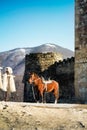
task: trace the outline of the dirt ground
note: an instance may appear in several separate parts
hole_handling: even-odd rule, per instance
[[[87,105],[73,104],[47,104],[35,103],[31,103],[13,102],[7,102],[1,101],[0,104],[0,130],[87,130]]]

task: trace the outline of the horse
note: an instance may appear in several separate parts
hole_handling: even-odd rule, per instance
[[[42,98],[42,102],[44,103],[44,92],[53,92],[53,93],[55,97],[55,105],[57,103],[59,96],[59,83],[54,80],[46,81],[44,80],[35,73],[33,73],[35,72],[31,73],[29,78],[28,81],[30,84],[35,84],[33,85],[37,86],[39,92]]]

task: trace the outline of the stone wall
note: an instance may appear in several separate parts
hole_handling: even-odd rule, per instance
[[[76,102],[75,95],[74,80],[74,57],[70,57],[72,58],[65,59],[62,61],[56,62],[47,69],[49,70],[44,71],[44,75],[47,75],[48,78],[56,80],[58,83],[59,81],[60,89],[60,95],[59,102],[64,102],[64,103],[66,102],[71,103],[75,102],[74,103]]]
[[[87,0],[76,0],[75,5],[75,94],[78,100],[82,101],[83,103],[85,102],[86,104],[87,100]]]

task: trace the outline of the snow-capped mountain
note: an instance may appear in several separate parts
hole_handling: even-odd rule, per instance
[[[3,52],[0,53],[0,66],[4,67],[8,66],[12,67],[15,75],[22,75],[24,74],[25,60],[25,55],[31,53],[36,53],[40,52],[44,53],[49,52],[58,52],[62,54],[64,59],[69,58],[73,56],[74,56],[74,52],[70,50],[59,46],[54,44],[46,43],[48,44],[44,44],[36,47],[28,48],[18,48],[11,50]]]

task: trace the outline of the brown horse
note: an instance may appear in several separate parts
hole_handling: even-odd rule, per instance
[[[36,73],[31,73],[33,74],[30,74],[29,82],[30,84],[34,83],[34,85],[38,87],[38,91],[39,91],[42,98],[42,102],[44,102],[44,92],[53,92],[53,93],[55,97],[55,103],[57,103],[59,96],[59,83],[53,80],[48,81],[44,82],[46,81],[43,81],[43,79],[39,77]]]

